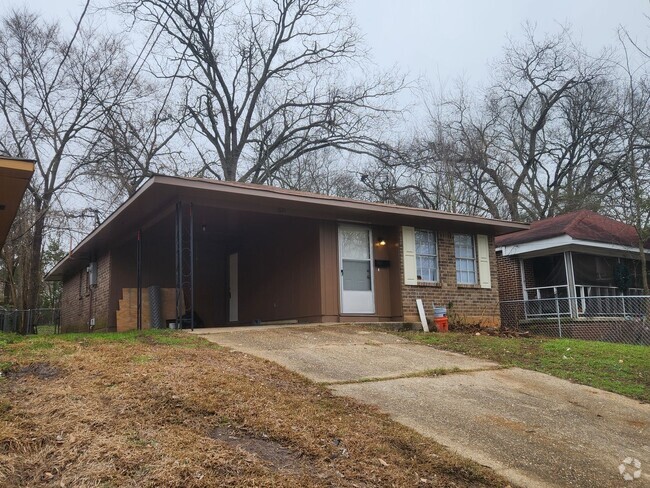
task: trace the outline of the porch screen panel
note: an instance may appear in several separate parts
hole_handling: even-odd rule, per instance
[[[618,260],[613,257],[590,255],[579,253],[573,253],[573,260],[575,281],[577,285],[589,285],[611,287],[616,286],[614,279],[614,268]]]

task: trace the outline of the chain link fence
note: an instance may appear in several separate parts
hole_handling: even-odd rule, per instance
[[[536,298],[525,300],[501,301],[500,310],[502,327],[522,332],[545,336],[635,344],[650,345],[650,296],[638,295],[628,295],[624,296],[604,296]]]
[[[8,333],[43,334],[55,334],[60,332],[60,309],[41,309],[19,310],[6,310],[0,308],[0,331]]]

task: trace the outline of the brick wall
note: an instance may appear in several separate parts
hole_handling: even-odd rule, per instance
[[[523,259],[524,266],[524,270],[525,284],[526,288],[536,287],[533,267],[532,263],[532,259]]]
[[[500,324],[499,307],[499,289],[494,239],[491,235],[488,239],[490,255],[491,288],[481,288],[479,284],[473,285],[456,285],[456,271],[453,232],[439,232],[437,233],[439,280],[437,284],[421,283],[417,285],[404,285],[404,278],[403,259],[400,257],[400,279],[403,304],[404,321],[419,321],[415,299],[422,299],[428,316],[432,315],[432,304],[447,307],[450,323],[476,323],[487,326]],[[400,248],[402,247],[401,236],[400,232]]]
[[[97,285],[92,287],[88,286],[86,265],[76,274],[64,278],[61,302],[61,332],[78,332],[90,330],[90,319],[95,317],[95,325],[92,330],[108,330],[108,309],[110,286],[110,275],[111,261],[110,254],[107,253],[98,259],[98,274]]]
[[[510,256],[504,256],[501,252],[497,252],[496,258],[497,264],[499,287],[499,297],[501,301],[512,300],[522,300],[523,298],[520,264],[519,258]]]
[[[523,294],[521,274],[520,258],[511,256],[504,256],[501,252],[497,252],[497,263],[499,286],[499,294],[501,302],[507,302],[500,305],[501,321],[502,326],[510,328],[514,328],[518,326],[520,320],[525,319],[525,310],[523,302],[511,302],[517,300],[523,300]],[[524,260],[524,274],[532,276],[532,267],[529,260]]]

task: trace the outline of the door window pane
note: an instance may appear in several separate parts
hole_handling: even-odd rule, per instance
[[[365,229],[341,229],[342,247],[341,245],[342,257],[344,258],[361,260],[370,259],[369,238],[369,232]]]
[[[370,261],[363,261],[343,260],[342,264],[343,272],[343,289],[347,291],[371,291],[371,274]]]

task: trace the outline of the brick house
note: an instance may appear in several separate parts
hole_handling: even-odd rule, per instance
[[[525,224],[443,212],[345,199],[258,185],[174,177],[155,176],[50,271],[46,279],[63,281],[62,308],[62,330],[127,330],[134,327],[163,326],[170,322],[199,326],[210,326],[288,322],[409,321],[417,319],[416,298],[422,298],[430,314],[432,305],[447,306],[456,317],[488,324],[498,323],[498,287],[495,236],[528,228]]]
[[[563,315],[573,319],[603,316],[610,317],[625,313],[625,305],[641,302],[633,300],[620,300],[621,295],[630,296],[641,295],[643,291],[638,237],[634,227],[587,210],[583,210],[532,222],[530,229],[496,237],[497,266],[499,285],[499,297],[502,302],[521,300],[527,304],[520,309],[525,318]]]

